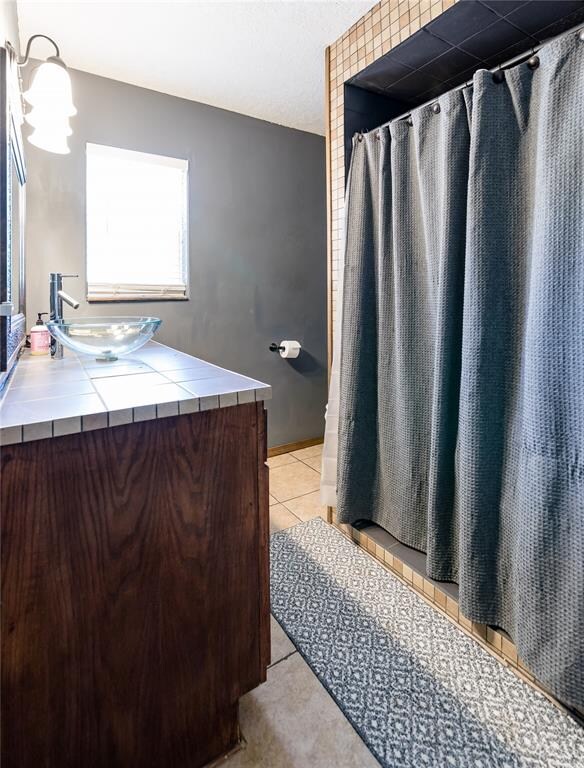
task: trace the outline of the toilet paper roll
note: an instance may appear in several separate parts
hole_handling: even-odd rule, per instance
[[[284,340],[280,342],[280,356],[283,358],[297,358],[301,350],[301,346],[299,342],[294,340]]]

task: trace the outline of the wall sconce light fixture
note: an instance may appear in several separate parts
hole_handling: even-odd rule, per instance
[[[56,54],[47,58],[35,71],[29,89],[23,93],[24,100],[33,108],[24,115],[24,120],[34,128],[28,139],[33,145],[48,151],[61,154],[70,153],[67,138],[72,132],[68,119],[77,113],[72,98],[71,80],[66,66],[60,57],[59,47],[50,37],[37,33],[28,40],[24,57],[17,60],[18,67],[23,67],[29,62],[31,45],[36,38],[45,38],[55,47]]]

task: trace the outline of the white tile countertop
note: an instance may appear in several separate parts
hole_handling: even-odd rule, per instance
[[[55,360],[47,356],[33,356],[27,352],[21,357],[2,394],[0,402],[0,445],[37,440],[108,427],[269,399],[271,395],[271,387],[259,381],[242,376],[152,341],[136,352],[112,362],[103,362],[65,350],[63,359]]]

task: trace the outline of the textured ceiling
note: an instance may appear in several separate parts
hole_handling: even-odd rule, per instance
[[[324,134],[324,50],[371,7],[373,1],[300,1],[178,2],[90,2],[83,0],[64,2],[17,0],[21,48],[31,34],[44,33],[54,38],[60,46],[63,59],[71,67],[314,133]],[[39,43],[32,50],[35,57],[50,52]]]

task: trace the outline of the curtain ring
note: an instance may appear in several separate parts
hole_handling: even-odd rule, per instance
[[[502,69],[498,69],[493,73],[492,78],[494,82],[498,84],[502,83],[505,79],[505,75],[503,70]]]
[[[527,64],[529,68],[529,69],[534,70],[538,68],[540,64],[540,60],[538,56],[534,55],[528,60]]]
[[[580,30],[580,31],[578,36],[580,41],[583,42],[584,42],[584,29]]]
[[[357,137],[358,142],[362,142],[363,138],[363,134],[359,133]]]
[[[407,119],[407,122],[408,126],[412,127],[414,123],[413,124],[413,119],[410,115]]]
[[[439,114],[441,110],[440,104],[439,103],[435,103],[432,107],[432,110],[434,114]]]
[[[381,135],[379,131],[375,134],[375,136],[376,140],[380,140]]]

